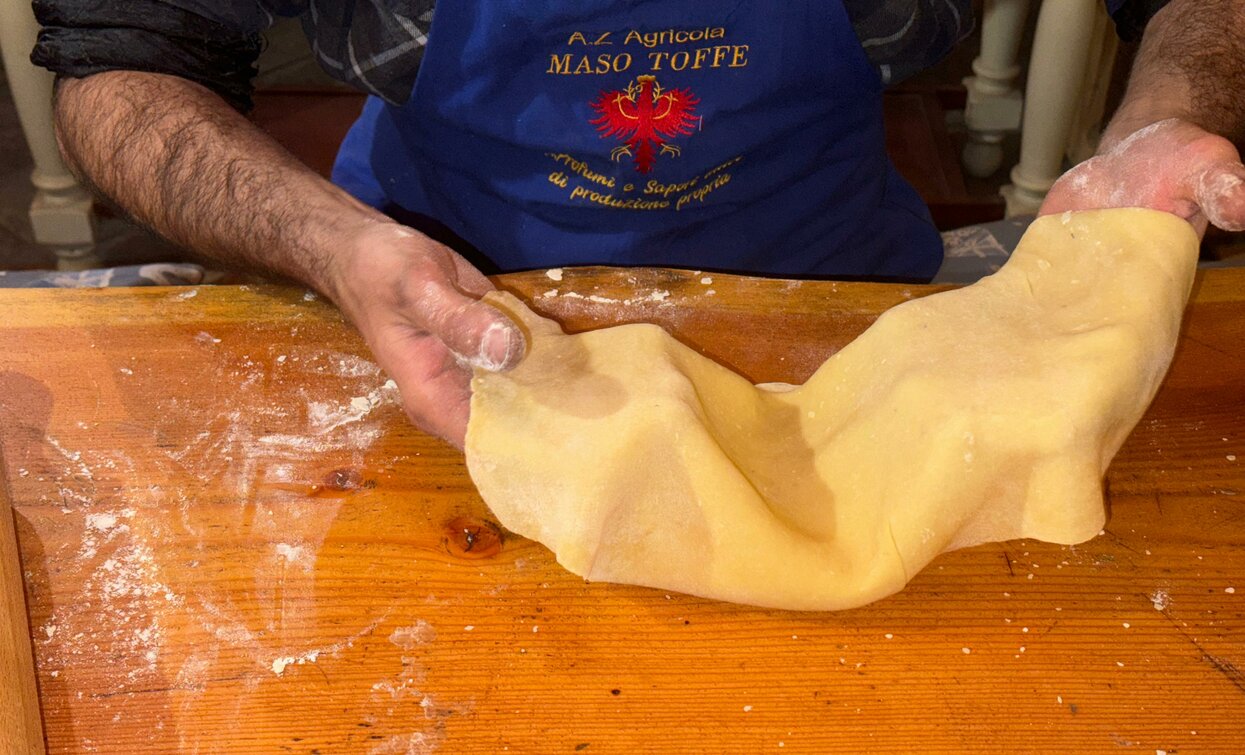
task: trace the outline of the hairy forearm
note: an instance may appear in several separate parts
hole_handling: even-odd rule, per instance
[[[455,252],[367,207],[312,172],[208,90],[178,78],[121,71],[61,82],[56,105],[58,137],[72,166],[144,224],[197,252],[227,263],[261,268],[305,282],[331,297],[363,335],[384,371],[398,384],[407,413],[416,423],[462,447],[469,411],[471,373],[464,364],[499,371],[513,366],[524,356],[524,333],[501,312],[479,299],[494,286]]]
[[[209,90],[177,77],[137,72],[111,72],[61,82],[57,92],[56,121],[60,145],[72,168],[143,224],[196,253],[225,264],[260,269],[298,280],[331,294],[333,255],[344,239],[386,218],[318,176]]]
[[[1224,136],[1240,145],[1245,139],[1245,56],[1245,0],[1172,0],[1147,26],[1123,102],[1102,136],[1102,150],[1109,149],[1140,128],[1167,118],[1178,118],[1195,124],[1209,132]]]

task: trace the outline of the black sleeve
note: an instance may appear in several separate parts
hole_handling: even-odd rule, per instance
[[[1151,18],[1169,2],[1169,0],[1107,0],[1107,6],[1115,23],[1118,36],[1125,42],[1135,42],[1140,40],[1146,26]]]
[[[272,23],[272,15],[257,2],[196,2],[192,0],[126,0],[122,2],[102,2],[98,0],[34,0],[34,11],[42,27],[31,57],[32,62],[65,77],[79,78],[109,70],[129,70],[169,74],[186,78],[212,89],[239,110],[249,111],[256,60],[261,48],[260,32]]]

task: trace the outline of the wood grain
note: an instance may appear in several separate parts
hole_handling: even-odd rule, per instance
[[[32,654],[17,537],[5,481],[0,477],[0,755],[41,755],[45,751],[34,662]],[[0,457],[0,469],[4,463]]]
[[[410,428],[362,344],[331,308],[290,288],[232,288],[0,292],[0,442],[16,512],[49,749],[53,752],[551,753],[722,752],[1241,752],[1245,724],[1245,271],[1214,271],[1201,278],[1172,373],[1109,472],[1111,519],[1103,536],[1075,549],[1022,540],[940,556],[897,596],[851,612],[806,613],[759,610],[640,588],[587,583],[562,571],[544,548],[501,530],[477,497],[456,451]],[[628,321],[659,322],[694,347],[756,381],[800,381],[890,305],[933,291],[929,287],[776,281],[671,271],[583,269],[556,282],[536,272],[503,277],[498,282],[575,329]]]

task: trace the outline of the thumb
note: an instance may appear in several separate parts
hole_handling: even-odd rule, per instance
[[[442,341],[459,360],[471,366],[493,371],[502,371],[514,368],[525,354],[525,339],[520,328],[498,309],[462,293],[447,280],[438,277],[426,283],[416,316],[419,324]]]
[[[1245,167],[1239,162],[1230,163],[1218,162],[1208,167],[1198,175],[1194,187],[1194,196],[1204,215],[1215,226],[1228,231],[1238,231],[1245,230]]]

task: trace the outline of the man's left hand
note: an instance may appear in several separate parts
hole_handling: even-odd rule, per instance
[[[1039,216],[1067,211],[1127,207],[1142,207],[1169,212],[1186,219],[1202,236],[1209,223],[1228,231],[1245,231],[1245,167],[1231,142],[1184,120],[1172,118],[1145,126],[1064,174],[1052,187],[1039,211]]]

